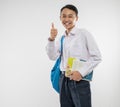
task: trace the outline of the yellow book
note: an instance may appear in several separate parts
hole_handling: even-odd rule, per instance
[[[70,72],[71,74],[72,69],[73,61],[77,58],[69,57],[67,63],[67,68],[65,74],[67,76],[69,76]]]

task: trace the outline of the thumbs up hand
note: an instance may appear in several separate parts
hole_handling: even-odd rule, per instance
[[[56,28],[54,27],[54,23],[52,23],[52,27],[50,33],[50,38],[52,41],[55,40],[56,37],[58,32]]]

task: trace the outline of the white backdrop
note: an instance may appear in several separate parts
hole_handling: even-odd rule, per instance
[[[54,22],[56,28],[58,28],[59,36],[63,33],[64,30],[59,19],[59,14],[60,8],[66,4],[71,3],[77,6],[79,10],[79,18],[77,26],[81,28],[85,28],[92,33],[96,40],[101,51],[102,55],[102,61],[99,65],[94,71],[94,75],[93,80],[91,83],[92,95],[92,101],[93,107],[120,107],[120,100],[119,102],[120,94],[120,78],[120,69],[119,62],[120,52],[119,48],[120,30],[120,1],[118,0],[42,0],[44,1],[38,0],[0,0],[0,107],[59,107],[59,97],[57,93],[52,89],[50,81],[50,70],[54,62],[50,61],[47,56],[45,48],[49,34],[52,22]]]

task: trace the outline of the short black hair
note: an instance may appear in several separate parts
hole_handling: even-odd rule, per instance
[[[71,4],[69,4],[65,5],[65,6],[61,8],[60,12],[64,11],[62,10],[66,8],[67,8],[74,11],[76,13],[76,17],[78,14],[78,10],[75,6]]]

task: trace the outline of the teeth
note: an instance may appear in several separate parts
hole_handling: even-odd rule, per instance
[[[69,25],[69,23],[65,23],[65,25]]]

